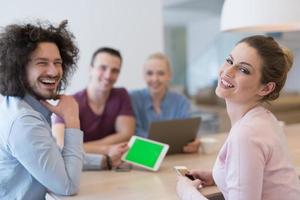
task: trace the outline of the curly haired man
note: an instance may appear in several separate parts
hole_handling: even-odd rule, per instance
[[[57,95],[67,84],[67,78],[75,70],[78,57],[78,50],[74,43],[74,37],[66,28],[68,22],[64,21],[56,27],[48,23],[26,24],[14,24],[6,26],[0,33],[0,93],[4,96],[0,110],[0,199],[27,199],[36,200],[45,199],[46,191],[51,191],[57,194],[66,195],[75,194],[78,190],[84,155],[82,150],[83,134],[80,129],[78,105],[72,96]],[[50,117],[53,112],[65,119],[66,125],[65,146],[60,150],[51,134],[51,121]],[[56,106],[49,104],[46,99],[61,99]]]

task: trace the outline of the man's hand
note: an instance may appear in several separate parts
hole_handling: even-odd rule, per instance
[[[121,158],[124,153],[128,150],[128,147],[127,142],[125,143],[121,143],[113,145],[110,146],[108,151],[108,155],[111,159],[112,163],[112,167],[116,167],[120,165],[122,163]]]
[[[59,101],[57,105],[52,105],[46,101],[42,100],[41,101],[42,104],[46,107],[52,112],[61,117],[64,119],[66,128],[80,128],[79,113],[79,109],[78,105],[76,101],[72,96],[61,95],[57,98],[59,98]]]

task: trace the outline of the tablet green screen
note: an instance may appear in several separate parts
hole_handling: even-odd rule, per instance
[[[145,141],[138,138],[137,137],[135,141],[132,145],[127,154],[125,158],[126,160],[152,168],[156,165],[155,164],[159,157],[163,149],[163,145],[149,142],[150,141]]]

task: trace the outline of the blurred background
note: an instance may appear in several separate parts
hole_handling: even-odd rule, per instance
[[[47,20],[56,24],[65,19],[69,21],[69,28],[74,34],[81,53],[77,71],[74,75],[66,92],[70,94],[83,88],[88,84],[88,69],[91,56],[96,49],[103,46],[109,46],[120,50],[124,58],[121,74],[116,86],[125,87],[129,90],[144,87],[142,72],[143,63],[149,54],[159,51],[165,53],[170,58],[173,68],[173,77],[171,88],[187,96],[193,104],[193,111],[195,115],[201,115],[204,120],[202,127],[203,132],[227,131],[230,126],[223,102],[215,96],[214,92],[217,82],[218,69],[235,44],[243,37],[255,34],[263,34],[272,36],[283,45],[289,47],[294,52],[295,60],[294,65],[290,72],[282,95],[278,100],[271,104],[270,108],[280,120],[290,123],[300,122],[300,76],[300,31],[291,32],[271,31],[264,32],[260,31],[252,32],[221,32],[220,28],[222,7],[225,0],[101,0],[62,0],[43,1],[37,0],[12,0],[8,1],[0,0],[0,27],[2,28],[8,24],[15,23],[30,22],[36,19]],[[260,5],[268,1],[262,0]],[[271,10],[272,5],[268,5]]]

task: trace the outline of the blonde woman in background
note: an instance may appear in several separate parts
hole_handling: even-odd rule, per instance
[[[172,75],[170,63],[168,58],[164,54],[160,53],[154,53],[148,57],[144,65],[144,79],[147,85],[147,88],[139,90],[134,91],[130,93],[132,105],[136,118],[136,135],[143,137],[148,137],[148,132],[151,121],[158,121],[176,119],[181,119],[190,117],[189,110],[190,112],[190,104],[187,98],[181,95],[176,93],[169,90],[169,83],[171,79]],[[197,152],[200,144],[199,140],[194,140],[188,144],[183,147],[183,152],[190,153]]]

